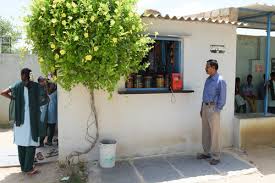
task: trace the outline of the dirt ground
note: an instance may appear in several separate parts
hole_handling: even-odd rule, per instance
[[[21,173],[20,169],[19,167],[9,168],[0,168],[0,183],[58,183],[60,178],[62,174],[61,171],[60,171],[57,163],[49,163],[51,164],[46,164],[39,166],[36,167],[41,171],[40,174],[35,175],[31,177],[27,175]]]
[[[57,162],[52,162],[52,163],[40,165],[37,165],[37,169],[38,169],[42,172],[32,177],[30,177],[26,175],[21,173],[20,168],[21,167],[4,168],[0,168],[0,183],[54,183],[59,182],[60,176],[61,178],[63,173],[59,168]],[[13,133],[11,129],[0,129],[0,144],[1,148],[10,148],[14,146],[13,141]]]
[[[275,177],[275,176],[265,176],[263,177],[259,174],[253,173],[255,174],[245,175],[233,177],[226,179],[214,181],[204,182],[205,183],[274,183]]]
[[[13,146],[13,134],[11,129],[0,129],[0,143],[1,147],[3,147],[8,148]]]

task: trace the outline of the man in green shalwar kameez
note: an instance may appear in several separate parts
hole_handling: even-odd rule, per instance
[[[19,160],[22,172],[26,172],[29,176],[39,172],[33,167],[36,146],[39,146],[39,140],[40,110],[40,106],[47,102],[45,93],[42,91],[44,91],[39,84],[32,81],[30,81],[30,76],[31,70],[27,68],[21,69],[21,81],[8,88],[1,92],[1,95],[10,99],[11,99],[10,112],[10,120],[14,121],[14,142],[18,147],[18,152]]]

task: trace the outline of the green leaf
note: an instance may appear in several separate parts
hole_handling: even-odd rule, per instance
[[[149,52],[152,41],[148,36],[143,34],[146,28],[140,17],[135,11],[135,0],[80,0],[76,1],[62,0],[33,0],[31,7],[31,15],[24,19],[27,24],[27,35],[40,59],[41,70],[46,74],[57,71],[57,82],[68,91],[79,83],[92,90],[99,89],[103,89],[111,94],[114,90],[121,77],[127,76],[131,73],[147,67],[147,64],[141,65],[142,58]]]

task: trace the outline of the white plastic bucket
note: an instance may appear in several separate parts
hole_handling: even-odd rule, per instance
[[[103,168],[113,168],[115,166],[116,154],[116,144],[117,144],[115,140],[102,140],[100,143],[100,150],[99,148],[100,154],[100,166]]]

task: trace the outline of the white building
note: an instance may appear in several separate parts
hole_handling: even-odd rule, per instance
[[[201,119],[199,114],[202,100],[202,94],[205,80],[207,76],[205,72],[205,64],[208,59],[217,59],[219,63],[219,72],[227,83],[227,99],[226,104],[221,114],[221,139],[223,148],[234,146],[240,148],[252,144],[270,144],[275,142],[275,131],[274,118],[270,118],[240,117],[234,115],[235,75],[244,78],[250,72],[249,67],[250,59],[265,60],[264,45],[264,38],[251,38],[237,35],[236,31],[237,27],[246,27],[260,29],[265,29],[265,17],[260,17],[256,23],[244,24],[237,22],[241,18],[255,17],[255,14],[275,12],[275,6],[259,5],[255,5],[246,7],[221,9],[188,17],[173,17],[148,14],[142,17],[144,22],[148,24],[148,33],[152,34],[159,33],[157,37],[161,51],[165,49],[168,43],[175,43],[176,47],[173,72],[180,72],[183,79],[183,91],[172,93],[167,90],[155,89],[130,90],[125,88],[125,81],[121,81],[113,95],[112,99],[108,100],[108,94],[102,91],[95,91],[95,101],[98,114],[99,128],[99,139],[113,139],[117,141],[117,158],[126,158],[178,153],[193,154],[202,151],[201,138]],[[58,94],[58,111],[59,157],[60,161],[65,161],[67,156],[74,151],[83,151],[89,148],[90,144],[86,139],[87,123],[91,122],[90,99],[90,92],[84,86],[78,86],[68,92],[59,87]],[[10,58],[6,56],[0,57],[1,71],[6,77],[1,77],[1,83],[5,83],[4,87],[14,79],[14,72],[7,72],[15,69],[14,63],[3,62]],[[93,150],[81,158],[88,160],[99,159],[98,144]],[[0,120],[5,121],[7,117],[3,111],[8,109],[8,101],[0,113]],[[162,63],[167,54],[165,50],[159,59]],[[37,63],[31,66],[39,74]],[[95,134],[94,128],[90,127],[88,133]],[[272,30],[275,30],[275,19],[273,18]],[[30,57],[31,63],[36,58]],[[19,73],[19,67],[14,70]],[[221,49],[220,53],[214,49]],[[19,58],[11,58],[13,61]],[[275,55],[271,52],[271,57]]]
[[[117,158],[135,157],[155,155],[171,153],[183,152],[187,154],[192,154],[202,151],[201,140],[201,120],[199,115],[202,99],[202,93],[205,79],[207,78],[205,71],[205,64],[208,59],[217,59],[219,63],[219,73],[223,76],[227,83],[227,102],[221,115],[222,137],[222,141],[223,147],[227,147],[232,146],[233,142],[234,96],[234,87],[236,59],[236,24],[231,22],[217,21],[210,19],[178,19],[151,15],[148,17],[143,17],[143,21],[149,25],[149,33],[153,34],[158,31],[160,39],[179,41],[181,43],[180,50],[180,69],[183,79],[184,90],[194,90],[194,92],[188,93],[183,92],[174,94],[175,102],[170,101],[174,99],[172,93],[146,94],[120,94],[117,92],[125,88],[123,80],[118,84],[118,90],[114,92],[112,100],[108,100],[108,94],[101,91],[96,92],[95,99],[99,120],[99,129],[100,139],[115,139],[117,142]],[[89,91],[80,85],[69,92],[59,89],[59,131],[60,161],[65,160],[66,156],[75,150],[80,151],[89,147],[89,143],[85,140],[87,120],[90,114]],[[225,48],[225,53],[211,53],[212,45],[220,45]],[[98,159],[98,146],[84,158],[91,159]]]

